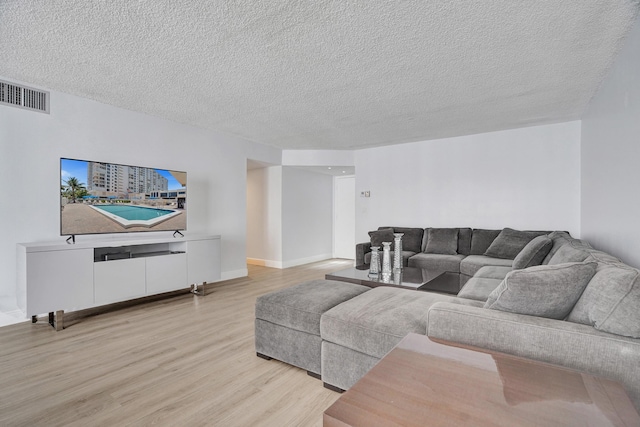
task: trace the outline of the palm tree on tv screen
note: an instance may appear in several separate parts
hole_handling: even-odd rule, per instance
[[[65,183],[64,190],[64,195],[70,198],[72,203],[75,203],[77,198],[87,194],[87,191],[84,183],[79,182],[79,180],[75,177],[71,177],[63,182]]]

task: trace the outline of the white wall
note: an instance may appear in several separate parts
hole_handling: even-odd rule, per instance
[[[355,247],[356,243],[355,234],[355,225],[356,221],[355,214],[355,204],[356,200],[355,191],[355,176],[338,176],[334,177],[334,201],[333,254],[335,258],[355,259]]]
[[[250,263],[278,268],[285,268],[325,259],[332,258],[333,196],[333,177],[293,167],[274,166],[247,171],[247,189],[247,258]]]
[[[282,166],[277,166],[248,170],[247,175],[247,259],[252,263],[274,267],[282,267]]]
[[[328,175],[308,171],[293,167],[284,166],[282,173],[282,250],[283,268],[331,258],[333,242],[333,177]]]
[[[0,241],[0,295],[14,296],[16,275],[16,243],[47,240],[62,241],[59,232],[59,158],[66,157],[188,171],[188,232],[220,234],[222,238],[222,274],[224,279],[246,275],[246,159],[249,153],[252,159],[278,164],[282,158],[280,150],[242,140],[231,136],[184,125],[57,92],[51,92],[51,115],[0,106],[0,170],[2,182],[2,199],[1,220],[3,237]],[[77,239],[106,238],[105,236],[81,236]],[[16,82],[31,86],[28,82]]]
[[[582,162],[581,233],[583,238],[599,249],[609,252],[635,267],[640,268],[640,172],[640,19],[629,34],[627,41],[591,103],[582,121]]]
[[[367,232],[383,225],[426,227],[447,227],[500,228],[566,230],[578,237],[580,229],[580,122],[572,122],[368,149],[355,151],[356,183],[356,239],[360,242],[368,240]],[[359,197],[361,191],[370,191],[371,198]]]

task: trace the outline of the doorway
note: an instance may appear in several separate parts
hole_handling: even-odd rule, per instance
[[[355,259],[355,200],[356,196],[355,191],[355,176],[339,176],[334,178],[334,235],[333,239],[334,243],[334,250],[333,256],[336,258]]]

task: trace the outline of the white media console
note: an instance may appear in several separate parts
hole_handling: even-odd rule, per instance
[[[19,308],[35,321],[37,315],[49,313],[49,322],[58,330],[63,328],[62,316],[64,312],[84,309],[195,286],[220,280],[221,274],[220,236],[196,235],[188,235],[178,238],[153,236],[138,238],[100,239],[72,244],[61,243],[25,243],[17,245],[17,300]]]

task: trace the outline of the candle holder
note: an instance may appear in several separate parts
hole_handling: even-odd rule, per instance
[[[384,275],[390,276],[391,272],[391,265],[390,248],[391,242],[384,242],[382,243],[383,247],[382,272],[383,276]]]
[[[393,269],[403,270],[402,242],[402,238],[405,233],[394,233],[394,260]]]
[[[379,247],[377,246],[370,247],[372,251],[371,255],[369,273],[369,277],[376,278],[379,276],[380,270],[380,260]]]

